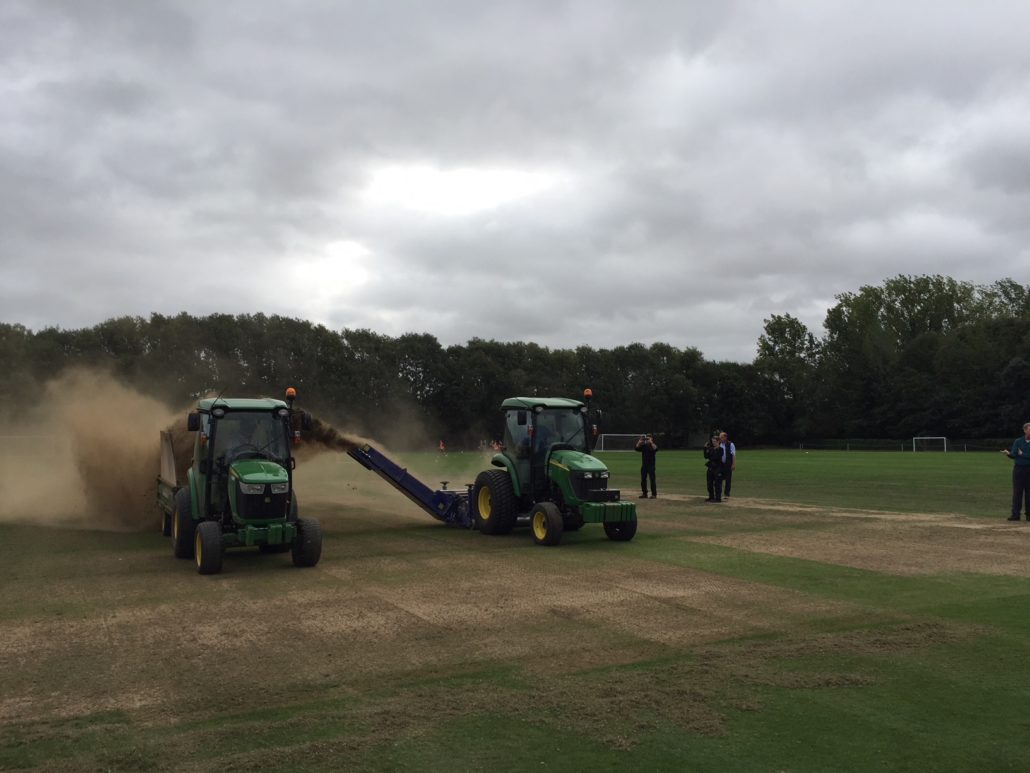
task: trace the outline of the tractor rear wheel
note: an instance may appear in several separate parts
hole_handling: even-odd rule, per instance
[[[195,524],[192,517],[192,507],[189,487],[178,490],[175,496],[175,509],[171,518],[173,552],[176,558],[189,559],[194,558],[194,538]]]
[[[200,574],[217,574],[222,570],[223,546],[221,528],[219,524],[213,521],[205,521],[197,525],[195,532],[194,546],[195,558],[197,569]]]
[[[633,539],[637,530],[637,521],[634,517],[634,520],[618,522],[606,522],[603,524],[605,532],[609,539],[615,541],[628,541]]]
[[[472,506],[477,528],[481,533],[498,535],[509,533],[515,525],[517,514],[516,499],[511,479],[506,470],[487,470],[478,474],[472,492]]]
[[[319,520],[313,519],[300,519],[296,522],[297,534],[292,549],[292,559],[295,566],[300,567],[314,567],[320,559],[322,547],[322,534]]]
[[[561,512],[553,502],[542,502],[536,504],[531,511],[530,516],[531,529],[535,542],[540,545],[551,546],[556,545],[560,542],[564,528],[564,523]]]

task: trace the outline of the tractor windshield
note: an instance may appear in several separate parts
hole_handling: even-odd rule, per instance
[[[224,456],[227,463],[241,457],[266,458],[282,463],[289,457],[289,445],[283,421],[272,413],[267,411],[248,412],[236,411],[227,413],[217,423],[214,441],[214,455],[217,459]]]
[[[575,450],[587,450],[585,441],[584,422],[582,413],[577,409],[550,409],[542,412],[535,417],[534,428],[535,444],[540,450],[544,450],[551,445],[557,443],[570,444]]]

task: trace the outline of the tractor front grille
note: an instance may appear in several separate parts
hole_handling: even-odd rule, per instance
[[[288,494],[269,494],[269,487],[265,485],[265,494],[245,494],[240,491],[237,492],[237,504],[238,516],[244,521],[278,519],[286,519]]]
[[[619,501],[620,497],[620,490],[611,490],[607,488],[608,479],[595,477],[585,478],[578,475],[572,478],[571,482],[577,497],[583,501],[594,502]]]

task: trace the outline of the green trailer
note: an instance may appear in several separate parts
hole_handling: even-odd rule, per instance
[[[308,414],[292,409],[295,392],[291,387],[285,401],[266,398],[212,398],[200,400],[187,419],[187,429],[194,434],[193,457],[183,481],[178,480],[172,434],[161,432],[161,467],[157,482],[157,500],[161,515],[163,535],[171,537],[174,557],[194,560],[201,575],[221,572],[225,549],[255,547],[265,553],[291,553],[295,566],[308,567],[316,565],[321,557],[322,535],[318,519],[300,517],[293,476],[296,463],[291,448],[301,429],[311,426]]]

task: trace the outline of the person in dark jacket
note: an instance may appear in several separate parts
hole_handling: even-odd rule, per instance
[[[723,451],[720,445],[718,433],[714,433],[706,443],[703,449],[707,471],[706,478],[708,497],[706,503],[722,502],[723,469],[722,458]]]
[[[1023,425],[1023,437],[1016,439],[1010,449],[1005,449],[1001,451],[1014,461],[1012,477],[1013,488],[1011,514],[1008,520],[1013,521],[1019,521],[1021,506],[1025,513],[1027,521],[1030,521],[1030,421]]]
[[[640,498],[648,498],[648,481],[650,482],[651,498],[657,498],[656,479],[656,458],[657,448],[652,435],[649,433],[640,437],[635,446],[635,451],[642,453],[641,482],[642,494]]]

